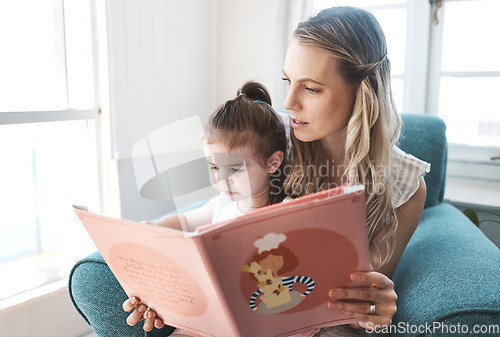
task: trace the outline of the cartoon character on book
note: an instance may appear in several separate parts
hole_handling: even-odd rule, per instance
[[[299,264],[297,258],[291,250],[282,244],[286,239],[286,235],[273,233],[269,233],[262,238],[255,241],[254,245],[258,248],[258,254],[253,257],[252,261],[242,267],[242,271],[250,273],[252,278],[258,282],[258,289],[251,297],[249,303],[251,309],[262,314],[274,314],[286,311],[300,304],[304,298],[314,290],[315,284],[314,280],[306,276],[279,276],[294,269]],[[298,283],[304,283],[307,287],[306,292],[301,292],[293,290],[293,286]],[[256,303],[258,298],[262,301],[257,305]]]

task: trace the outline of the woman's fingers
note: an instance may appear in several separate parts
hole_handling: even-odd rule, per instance
[[[351,275],[352,283],[350,288],[337,288],[329,290],[329,295],[332,300],[328,303],[329,308],[340,311],[348,315],[356,318],[361,322],[372,322],[381,325],[388,325],[392,323],[392,318],[396,312],[397,308],[396,306],[397,296],[394,290],[394,284],[388,277],[380,273],[374,272],[356,272]]]
[[[369,286],[383,289],[386,288],[394,288],[394,283],[386,275],[376,272],[355,272],[350,275],[352,281],[355,286]]]

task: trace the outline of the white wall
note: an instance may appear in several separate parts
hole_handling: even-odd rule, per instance
[[[122,217],[135,220],[148,219],[164,214],[173,209],[173,204],[167,201],[153,201],[142,198],[139,194],[134,175],[131,150],[136,141],[149,132],[167,124],[185,117],[200,115],[204,124],[206,118],[218,105],[235,96],[237,89],[247,80],[258,80],[266,85],[274,98],[275,107],[280,108],[284,95],[281,72],[285,51],[288,8],[297,1],[275,0],[148,0],[108,0],[108,39],[111,123],[112,127],[113,159],[118,171],[119,197]]]
[[[22,301],[5,309],[0,310],[0,336],[5,337],[26,337],[30,336],[45,337],[76,337],[88,333],[91,329],[80,316],[72,304],[69,297],[67,288],[58,283],[50,287],[44,295],[34,297],[30,300]],[[45,289],[41,288],[34,291],[41,294]],[[28,293],[24,296],[28,297],[32,293]],[[52,288],[58,288],[56,291]]]
[[[111,121],[112,128],[113,158],[116,162],[120,189],[121,216],[131,219],[144,219],[163,214],[170,206],[164,202],[145,200],[139,196],[132,166],[131,151],[133,144],[147,133],[164,125],[184,117],[200,114],[205,116],[214,108],[213,93],[213,36],[212,31],[214,2],[199,0],[153,0],[149,1],[131,0],[109,0],[107,9],[108,27],[108,41]]]

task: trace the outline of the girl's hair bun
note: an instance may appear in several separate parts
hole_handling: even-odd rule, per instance
[[[264,102],[271,105],[271,98],[265,86],[257,82],[251,81],[247,82],[238,90],[237,95],[239,96],[243,95],[252,100],[256,100]]]

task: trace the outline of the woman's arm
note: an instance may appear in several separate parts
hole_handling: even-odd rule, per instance
[[[376,267],[374,272],[356,272],[351,274],[351,279],[353,282],[353,288],[343,288],[331,289],[329,294],[332,299],[329,304],[329,307],[359,319],[359,326],[363,328],[371,328],[378,326],[390,325],[393,317],[397,309],[396,304],[397,296],[394,290],[394,284],[390,279],[401,257],[406,246],[417,226],[420,220],[425,200],[426,192],[426,187],[423,178],[421,178],[419,188],[415,194],[403,205],[396,210],[396,214],[398,218],[398,228],[396,232],[396,243],[394,252],[388,263],[378,268]],[[375,313],[370,314],[372,304],[375,305]]]
[[[403,253],[421,218],[426,196],[426,187],[424,178],[420,178],[420,182],[418,190],[415,193],[405,204],[396,209],[396,215],[398,219],[398,227],[396,233],[396,242],[393,254],[389,262],[378,268],[375,268],[375,270],[384,274],[391,278]]]

